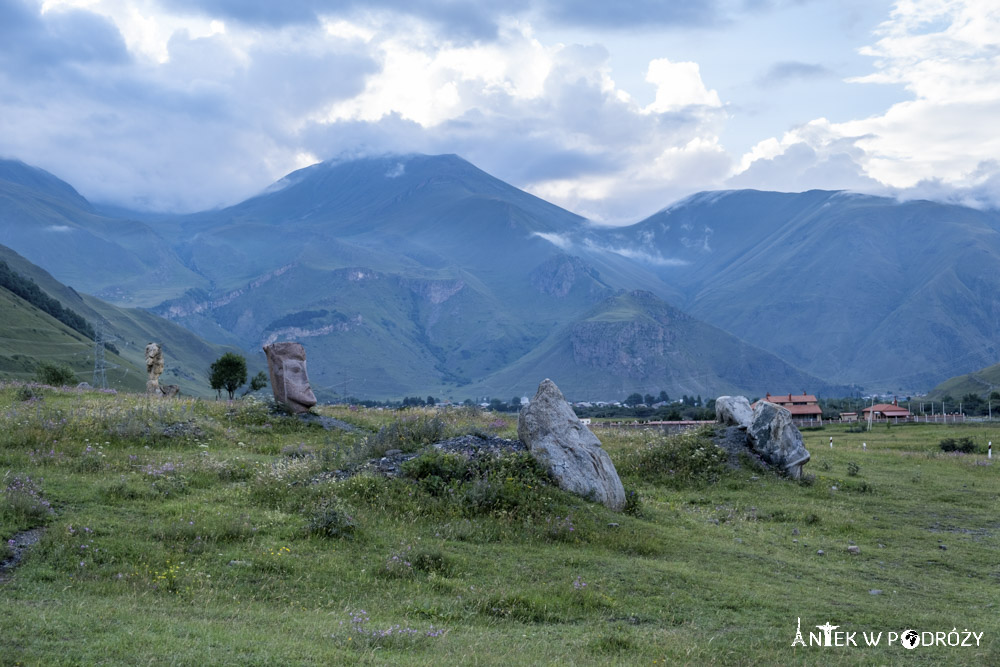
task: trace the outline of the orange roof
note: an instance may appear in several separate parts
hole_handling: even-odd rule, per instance
[[[816,396],[803,393],[801,394],[785,394],[775,395],[767,394],[765,399],[769,402],[775,403],[780,405],[785,403],[802,404],[808,404],[806,403],[816,404],[818,400]]]
[[[888,417],[895,417],[910,416],[910,411],[897,405],[889,404],[876,404],[876,405],[864,408],[862,412],[866,414],[873,410],[877,413],[880,413]]]
[[[783,405],[793,416],[800,415],[822,415],[822,409],[817,405],[796,405]]]

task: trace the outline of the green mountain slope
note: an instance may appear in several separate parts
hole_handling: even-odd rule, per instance
[[[995,360],[1000,352],[995,333],[1000,325],[1000,224],[995,213],[922,201],[900,203],[886,198],[817,191],[795,194],[741,191],[699,194],[632,227],[605,233],[604,243],[618,242],[674,263],[658,267],[659,276],[684,292],[677,304],[687,312],[774,353],[809,372],[839,382],[857,382],[871,388],[890,390],[927,388],[958,371],[979,368]]]
[[[151,305],[181,293],[188,288],[207,285],[207,281],[184,266],[168,246],[149,226],[136,221],[106,217],[95,213],[93,207],[70,186],[44,171],[16,161],[0,160],[0,244],[13,248],[30,261],[46,268],[59,280],[118,303],[133,305]]]
[[[0,246],[0,259],[14,271],[32,281],[50,297],[87,320],[96,329],[101,330],[111,347],[105,349],[107,386],[121,390],[144,391],[147,377],[145,367],[145,345],[152,341],[159,342],[164,350],[166,366],[160,381],[164,384],[177,384],[186,395],[214,395],[207,382],[206,376],[209,365],[224,352],[232,349],[208,343],[180,326],[144,310],[118,307],[91,296],[79,293],[56,280],[50,274],[4,246]],[[66,364],[74,370],[79,381],[91,382],[93,378],[95,342],[52,317],[6,289],[0,288],[0,375],[15,379],[33,379],[38,361],[52,361]],[[263,358],[251,357],[248,361],[254,372],[262,368]]]
[[[926,395],[929,400],[940,400],[945,396],[950,396],[957,400],[970,393],[986,399],[993,391],[1000,391],[1000,362],[974,372],[951,378],[939,384]],[[997,409],[996,402],[993,409]]]
[[[756,395],[809,388],[819,394],[840,395],[848,393],[850,388],[832,385],[796,369],[774,356],[679,311],[649,292],[635,291],[609,297],[580,319],[558,330],[543,343],[512,366],[492,375],[474,388],[484,395],[510,395],[529,392],[541,376],[571,387],[573,398],[594,400],[609,397],[623,397],[633,392],[657,394],[662,389],[672,396],[691,395],[713,396],[730,393]]]

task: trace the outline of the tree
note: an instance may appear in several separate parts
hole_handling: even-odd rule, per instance
[[[645,394],[643,398],[643,402],[648,406],[652,406],[656,401],[655,397],[651,394]]]
[[[437,399],[431,395],[428,395],[425,401],[426,405],[429,406],[435,406],[437,402]]]
[[[670,400],[668,395],[665,391],[661,390],[658,397],[658,402],[670,403]]]
[[[211,387],[219,392],[225,388],[231,401],[237,389],[247,382],[247,369],[245,357],[234,353],[226,353],[211,364],[209,378]]]
[[[636,392],[629,395],[623,402],[625,406],[634,407],[643,403],[643,396],[639,393]]]
[[[263,371],[259,371],[250,381],[249,387],[243,392],[243,396],[245,396],[252,392],[255,392],[268,386],[269,380],[268,375]]]

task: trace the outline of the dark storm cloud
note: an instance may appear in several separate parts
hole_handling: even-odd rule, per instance
[[[792,81],[813,80],[834,76],[834,72],[823,65],[791,61],[775,63],[771,66],[766,73],[758,79],[758,83],[764,87],[779,85]]]
[[[8,0],[0,3],[0,60],[15,67],[7,67],[9,74],[34,75],[37,71],[71,63],[122,63],[130,59],[123,39],[116,26],[105,18],[84,10],[54,11],[43,17],[37,4],[23,0]]]

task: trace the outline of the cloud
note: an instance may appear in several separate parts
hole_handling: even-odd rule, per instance
[[[663,267],[673,267],[690,265],[689,261],[676,258],[666,258],[659,254],[632,247],[620,247],[608,245],[600,245],[588,238],[585,243],[589,249],[599,251],[607,252],[648,264]]]
[[[536,236],[545,240],[563,250],[567,250],[571,248],[573,244],[571,239],[565,235],[554,233],[533,232],[530,236]]]
[[[1000,111],[1000,17],[992,0],[956,0],[952,2],[897,2],[889,20],[880,25],[878,41],[861,52],[875,59],[875,72],[848,80],[857,85],[895,84],[904,86],[913,98],[894,104],[882,114],[835,124],[821,118],[789,132],[780,140],[773,138],[758,143],[742,160],[733,184],[776,180],[778,174],[792,175],[788,187],[824,180],[831,187],[848,187],[894,193],[905,198],[909,192],[933,193],[939,199],[948,187],[958,196],[993,202],[1000,197],[986,193],[998,185],[996,156],[1000,154],[1000,138],[991,128]]]
[[[40,71],[92,63],[119,64],[129,61],[129,56],[123,38],[114,23],[101,16],[85,11],[72,9],[51,12],[43,19],[36,4],[27,0],[10,0],[0,4],[0,63],[5,64],[4,71],[12,78],[36,78]]]
[[[792,81],[811,80],[830,77],[835,74],[824,65],[791,61],[784,61],[772,65],[765,74],[758,78],[758,84],[765,87],[770,87],[784,84]]]

